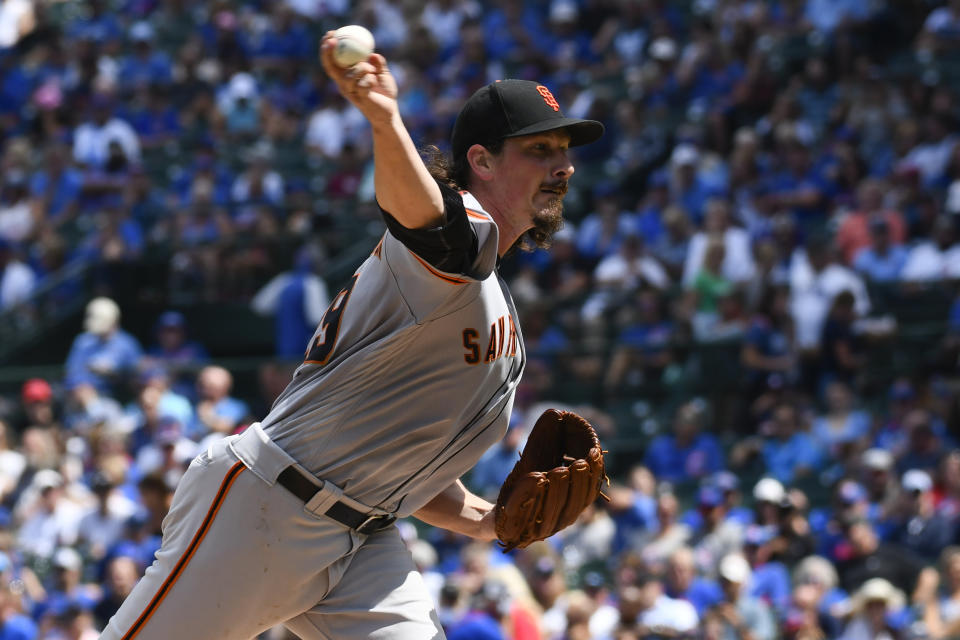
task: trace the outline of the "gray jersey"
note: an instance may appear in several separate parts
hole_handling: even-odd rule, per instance
[[[406,516],[415,511],[471,468],[483,453],[503,436],[509,421],[513,399],[526,359],[510,293],[496,272],[498,235],[495,223],[472,195],[443,188],[446,222],[440,230],[406,231],[387,214],[388,230],[376,248],[332,302],[309,345],[305,360],[261,424],[272,439],[311,472],[336,484],[356,500]]]

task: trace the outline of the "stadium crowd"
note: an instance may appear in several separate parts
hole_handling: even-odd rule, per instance
[[[568,115],[602,120],[608,129],[601,143],[578,150],[565,227],[550,250],[516,255],[502,265],[521,313],[529,361],[511,429],[466,478],[475,491],[492,498],[517,457],[532,419],[546,406],[576,405],[611,443],[614,480],[608,496],[555,538],[510,554],[408,521],[400,529],[437,602],[449,639],[626,640],[650,637],[769,640],[946,638],[960,635],[960,444],[958,438],[960,215],[960,0],[615,0],[363,1],[3,0],[0,4],[0,313],[27,313],[38,290],[59,300],[92,296],[60,378],[24,380],[18,396],[0,404],[0,640],[94,638],[152,560],[170,499],[186,464],[213,439],[237,432],[266,413],[329,299],[322,266],[377,229],[367,133],[362,116],[340,99],[315,62],[318,34],[347,22],[369,26],[400,83],[403,117],[418,143],[444,146],[458,108],[473,90],[498,77],[537,78],[552,89]],[[264,364],[255,396],[236,396],[231,372],[215,363],[181,311],[164,311],[151,335],[131,335],[122,328],[126,273],[143,262],[164,265],[163,290],[205,301],[241,300],[278,317],[277,361]],[[925,305],[939,299],[931,352],[885,361],[910,329],[891,309]],[[92,264],[97,279],[91,290],[57,274],[75,263]],[[705,394],[691,393],[690,370],[698,367]],[[705,360],[703,345],[721,345],[720,359]]]

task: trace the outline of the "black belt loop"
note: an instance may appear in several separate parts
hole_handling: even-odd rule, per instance
[[[370,534],[389,527],[397,518],[393,515],[369,515],[355,509],[339,500],[326,510],[325,515],[363,534]],[[277,482],[305,503],[309,502],[320,489],[309,479],[294,466],[288,466],[277,476]]]

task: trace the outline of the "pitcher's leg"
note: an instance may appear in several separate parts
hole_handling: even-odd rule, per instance
[[[369,536],[349,561],[339,582],[334,576],[333,587],[328,595],[312,609],[286,622],[286,627],[305,640],[373,639],[378,640],[445,640],[444,635],[427,588],[408,551],[401,540],[397,529],[394,527]],[[336,574],[336,568],[331,566],[331,572]]]
[[[213,640],[245,640],[309,608],[326,594],[329,584],[327,565],[352,550],[351,538],[344,527],[304,514],[302,502],[280,486],[268,486],[229,454],[221,453],[209,464],[193,462],[178,487],[171,511],[164,523],[164,539],[156,561],[104,629],[103,640]]]

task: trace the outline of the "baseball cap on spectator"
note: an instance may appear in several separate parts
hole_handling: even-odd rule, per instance
[[[693,144],[687,143],[681,143],[675,147],[671,155],[670,162],[671,166],[676,167],[694,165],[699,161],[699,151]]]
[[[733,583],[740,584],[746,583],[749,579],[752,573],[748,562],[743,556],[737,553],[732,553],[723,557],[719,563],[718,572],[721,578]]]
[[[152,41],[154,36],[154,30],[150,23],[145,21],[139,21],[132,26],[129,33],[132,41],[139,43]]]
[[[52,390],[48,382],[39,378],[33,378],[26,381],[22,387],[21,394],[23,402],[28,404],[49,402],[52,397]]]
[[[851,602],[853,611],[861,611],[866,604],[877,601],[882,601],[888,609],[896,610],[902,608],[905,602],[904,594],[885,579],[880,577],[867,580],[857,591],[854,595]]]
[[[896,380],[891,386],[889,393],[890,399],[896,401],[903,401],[913,399],[915,394],[913,387],[908,380]]]
[[[32,483],[33,487],[40,491],[48,489],[62,486],[63,482],[63,476],[58,472],[51,469],[42,469],[35,474]]]
[[[849,505],[866,499],[867,495],[863,487],[857,482],[850,480],[844,480],[841,484],[838,493],[839,499],[844,503]]]
[[[673,60],[677,54],[677,46],[674,40],[666,36],[662,36],[655,39],[651,44],[649,50],[649,54],[652,59],[660,61],[664,61]]]
[[[242,99],[249,99],[255,97],[257,93],[256,81],[250,73],[242,72],[238,72],[231,77],[227,89],[227,93],[233,100]]]
[[[154,441],[159,445],[168,445],[176,443],[182,437],[182,430],[179,421],[175,418],[169,416],[165,416],[160,418],[156,432],[154,436]]]
[[[877,471],[889,471],[893,466],[894,461],[892,454],[883,449],[877,448],[871,448],[864,452],[862,456],[862,463],[865,468]]]
[[[911,492],[925,492],[930,491],[933,487],[932,479],[927,472],[919,469],[913,469],[907,471],[904,475],[901,483],[904,490]]]
[[[785,490],[782,484],[777,480],[773,478],[763,478],[754,486],[753,493],[754,500],[758,502],[767,502],[779,505],[785,496]]]
[[[723,493],[717,488],[709,485],[701,487],[698,493],[698,505],[706,507],[715,507],[724,503],[724,498]]]
[[[104,297],[97,297],[90,301],[86,308],[84,324],[85,330],[96,335],[103,335],[107,333],[118,323],[120,316],[120,310],[118,305],[112,299]]]
[[[74,549],[67,547],[60,547],[55,553],[53,557],[53,567],[74,571],[81,571],[83,564],[83,560],[79,553]]]
[[[575,22],[580,14],[576,3],[569,0],[555,0],[550,4],[549,16],[550,22]]]
[[[732,472],[725,470],[721,470],[710,476],[708,483],[725,493],[738,490],[739,488],[739,478]]]
[[[186,318],[182,313],[174,310],[170,310],[163,313],[158,317],[157,324],[157,329],[166,329],[173,328],[182,329],[186,327]]]
[[[565,129],[570,134],[570,147],[587,144],[600,138],[604,131],[603,125],[597,121],[565,117],[551,91],[545,86],[529,80],[507,79],[493,82],[477,90],[467,101],[456,118],[451,139],[452,150],[455,160],[466,156],[467,151],[475,144],[490,146],[503,139],[561,129]]]

